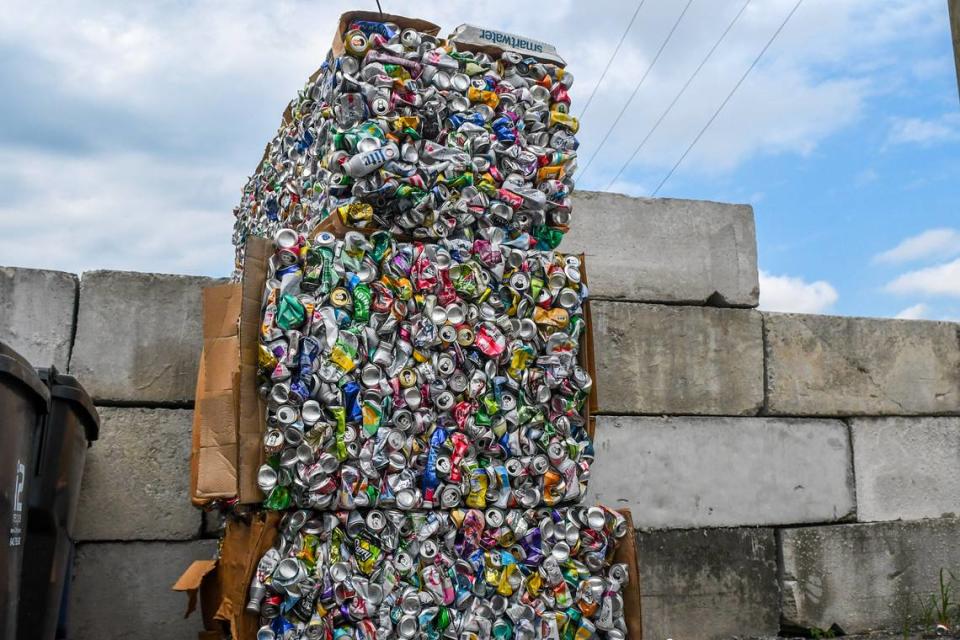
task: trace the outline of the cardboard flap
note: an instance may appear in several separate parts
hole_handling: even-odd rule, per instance
[[[234,640],[254,640],[259,626],[257,616],[247,612],[245,608],[248,595],[248,589],[260,558],[274,543],[278,534],[278,526],[281,514],[277,512],[261,512],[252,516],[249,523],[235,518],[228,521],[221,549],[221,555],[218,567],[222,585],[222,599],[213,618],[228,623]]]
[[[263,462],[262,437],[265,430],[265,408],[262,404],[257,387],[257,365],[263,294],[266,282],[268,258],[273,252],[272,242],[262,238],[250,236],[245,244],[245,258],[241,281],[241,298],[239,328],[239,366],[232,384],[237,393],[232,397],[237,417],[238,495],[242,504],[260,503],[264,498],[256,482],[257,471]]]
[[[237,496],[238,451],[237,414],[234,399],[234,376],[239,367],[239,317],[242,300],[241,286],[237,282],[203,288],[203,311],[204,344],[201,356],[195,402],[193,444],[191,459],[191,498],[195,505],[202,506],[217,498],[232,498]]]
[[[208,394],[216,394],[231,390],[232,376],[239,365],[239,334],[236,326],[239,318],[239,312],[233,316],[234,331],[233,335],[214,338],[204,341],[204,363],[207,373],[204,390]],[[240,296],[238,287],[236,297],[239,301]]]
[[[236,462],[238,448],[234,445],[229,447],[218,447],[201,449],[197,454],[198,468],[202,473],[198,475],[196,495],[205,499],[214,498],[231,498],[236,495],[237,487]]]
[[[199,452],[201,447],[200,443],[202,438],[200,426],[199,412],[195,410],[193,415],[192,426],[191,452],[190,463],[190,493],[191,501],[194,506],[202,507],[205,501],[197,497],[197,491],[199,475]],[[195,395],[199,395],[205,383],[204,379],[205,375],[202,351],[201,352],[200,363]]]
[[[197,560],[190,565],[173,586],[171,590],[188,593],[188,603],[184,618],[189,617],[192,612],[196,610],[198,593],[206,576],[216,569],[217,565],[216,561],[212,560]]]
[[[563,68],[566,64],[553,45],[532,38],[467,24],[461,24],[447,38],[448,42],[454,43],[458,50],[488,53],[495,59],[499,59],[503,52],[514,52],[525,58],[532,57],[542,62],[550,63]]]
[[[623,589],[624,611],[628,632],[626,636],[632,640],[642,640],[642,620],[638,550],[635,530],[631,513],[629,509],[619,509],[618,511],[626,518],[628,525],[627,533],[618,545],[613,558],[613,563],[624,563],[628,565],[629,582]]]
[[[583,306],[585,325],[585,335],[581,343],[584,350],[583,360],[593,382],[588,401],[590,412],[595,414],[598,410],[598,398],[597,377],[595,357],[594,339],[591,302],[589,296]],[[587,288],[589,293],[589,283],[587,273],[586,254],[581,252],[578,256],[581,262],[581,276],[582,282]]]
[[[205,576],[216,568],[216,561],[212,560],[197,560],[192,563],[184,572],[177,581],[172,588],[175,591],[185,591],[198,590]]]
[[[241,298],[239,312],[239,344],[241,365],[257,365],[258,338],[261,322],[261,310],[266,280],[268,259],[273,252],[272,242],[264,238],[253,236],[249,236],[245,244],[245,253],[244,266],[241,277]]]
[[[265,498],[257,483],[257,473],[260,466],[264,463],[263,436],[265,429],[265,406],[257,391],[257,368],[252,365],[243,365],[239,373],[239,401],[238,412],[239,446],[238,452],[239,466],[238,470],[239,474],[238,490],[241,503],[248,504],[260,502]]]
[[[205,287],[202,292],[202,302],[204,311],[203,322],[203,333],[205,340],[236,335],[235,319],[239,316],[240,308],[240,300],[236,295],[238,285],[232,282],[220,285]]]
[[[348,30],[351,22],[357,21],[390,22],[395,24],[402,29],[411,28],[428,35],[437,36],[441,30],[439,26],[426,20],[419,19],[373,11],[358,10],[346,12],[340,16],[337,29],[331,47],[333,55],[339,57],[345,53],[344,42],[344,37]]]

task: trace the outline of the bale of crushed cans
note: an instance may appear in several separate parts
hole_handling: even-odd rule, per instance
[[[267,398],[266,462],[257,477],[269,508],[351,509],[390,505],[400,509],[474,507],[525,508],[575,503],[585,495],[593,453],[588,414],[592,380],[579,346],[585,333],[587,292],[582,257],[529,249],[509,240],[500,229],[487,229],[472,241],[449,238],[439,243],[402,242],[381,231],[368,236],[351,230],[341,239],[322,231],[311,240],[291,230],[280,230],[268,267],[260,348],[261,393]]]
[[[518,248],[555,249],[569,226],[577,156],[578,120],[569,113],[572,77],[550,45],[508,36],[487,40],[518,44],[506,51],[482,45],[486,34],[508,35],[464,26],[446,41],[436,36],[440,29],[428,22],[354,11],[341,19],[339,32],[328,58],[288,108],[280,128],[245,187],[234,213],[238,271],[242,266],[242,248],[248,234],[271,238],[281,227],[306,232],[330,215],[338,215],[346,225],[385,230],[419,239],[459,238],[473,240],[482,230],[499,227]]]
[[[256,476],[268,515],[255,544],[232,544],[219,563],[247,577],[257,565],[248,589],[234,578],[219,610],[245,640],[258,627],[257,640],[440,640],[580,640],[640,638],[638,573],[631,516],[602,506],[583,506],[593,457],[591,406],[596,403],[585,258],[557,251],[570,222],[579,123],[569,112],[572,77],[552,45],[464,24],[445,40],[430,22],[369,12],[343,14],[329,57],[291,104],[234,212],[237,272],[243,270],[243,248],[251,236],[273,239],[258,327],[258,390],[265,416],[264,460]],[[257,303],[245,279],[240,329],[241,350],[251,356],[255,340],[243,337]],[[263,241],[249,260],[259,274]],[[234,594],[249,594],[244,616]],[[230,522],[242,532],[243,507]]]
[[[495,508],[425,512],[385,510],[327,512],[295,511],[284,517],[276,545],[261,558],[251,584],[247,609],[262,618],[257,640],[355,638],[364,640],[404,638],[559,640],[624,639],[627,631],[624,596],[632,568],[613,559],[617,541],[627,535],[630,524],[622,514],[603,507],[575,507],[563,510],[539,509],[503,511]]]

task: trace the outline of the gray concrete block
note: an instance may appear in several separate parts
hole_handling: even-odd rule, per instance
[[[71,373],[81,378],[90,394],[98,401],[185,403],[193,400],[202,338],[201,288],[223,281],[211,278],[110,271],[94,271],[82,274],[81,280],[77,334],[70,366]]]
[[[928,601],[929,595],[938,592],[940,568],[956,571],[960,564],[960,546],[956,542],[960,533],[960,522],[954,518],[922,521],[848,525],[786,529],[779,531],[783,566],[782,611],[785,621],[799,626],[825,629],[836,622],[847,633],[857,633],[874,629],[901,630],[908,616],[914,623],[922,617],[921,599]]]
[[[184,570],[195,560],[211,559],[216,551],[216,540],[182,543],[87,543],[78,546],[74,568],[75,577],[71,589],[71,604],[69,622],[69,636],[75,640],[140,640],[147,637],[153,640],[182,640],[196,638],[203,625],[198,612],[184,619],[188,599],[184,593],[175,592],[170,589]]]
[[[688,200],[635,198],[610,193],[576,191],[573,197],[575,211],[570,231],[565,237],[560,248],[567,253],[587,253],[587,266],[591,293],[598,297],[640,301],[753,307],[757,305],[759,295],[756,238],[753,210],[750,206]]]
[[[859,521],[910,520],[960,515],[960,418],[919,418],[859,418],[851,421]]]
[[[84,472],[76,524],[76,537],[80,540],[180,540],[198,537],[201,526],[201,513],[190,504],[189,491],[192,411],[176,409],[109,408],[99,408],[101,419],[100,439],[89,449]]]
[[[6,267],[0,267],[0,341],[15,349],[35,367],[46,367],[54,365],[63,371],[67,369],[73,332],[78,283],[77,276],[66,272]]]
[[[843,422],[833,420],[687,417],[681,418],[599,417],[595,440],[596,462],[591,469],[590,499],[615,507],[630,507],[637,527],[654,529],[766,525],[834,521],[851,517],[855,509],[847,427]]]
[[[763,404],[763,366],[761,318],[757,311],[599,301],[592,305],[594,348],[597,367],[599,412],[603,413],[633,414],[755,415]]]
[[[638,540],[644,638],[658,639],[672,638],[688,640],[727,640],[733,636],[777,635],[780,619],[780,596],[777,569],[777,549],[772,529],[749,529],[741,528],[638,533]]]
[[[960,325],[944,322],[876,319],[790,314],[764,314],[767,365],[768,412],[775,415],[813,415],[832,416],[950,414],[960,413]]]

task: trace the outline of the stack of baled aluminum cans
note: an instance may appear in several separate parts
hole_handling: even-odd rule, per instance
[[[558,250],[570,219],[578,124],[568,112],[571,77],[549,45],[467,26],[450,39],[369,15],[343,23],[343,42],[294,101],[236,210],[237,260],[242,265],[244,239],[251,234],[272,238],[259,339],[259,385],[266,409],[265,461],[257,474],[266,509],[284,512],[276,544],[261,559],[250,587],[248,610],[261,616],[259,640],[352,638],[378,640],[394,638],[620,640],[626,636],[623,590],[629,579],[626,565],[612,562],[617,543],[631,525],[621,514],[605,507],[583,505],[594,455],[588,402],[594,387],[587,358],[588,294],[584,258]],[[484,39],[511,45],[493,48]]]

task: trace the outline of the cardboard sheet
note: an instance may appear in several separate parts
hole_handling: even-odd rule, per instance
[[[200,560],[192,563],[173,587],[174,591],[186,592],[188,599],[188,605],[183,618],[188,618],[196,608],[199,599],[201,614],[203,622],[203,630],[199,634],[200,640],[219,640],[224,637],[222,623],[214,619],[214,614],[221,601],[221,592],[216,560]]]
[[[624,610],[628,632],[627,636],[628,640],[642,640],[642,617],[640,587],[639,556],[632,516],[630,509],[618,509],[628,522],[628,531],[618,546],[613,559],[615,563],[627,563],[630,583],[623,590]]]
[[[237,494],[242,504],[258,503],[265,499],[256,482],[257,472],[264,461],[262,439],[265,428],[265,406],[257,390],[257,363],[262,302],[266,281],[268,257],[273,253],[272,242],[260,237],[249,237],[246,243],[244,267],[241,280],[241,300],[239,310],[239,363],[234,371],[237,377],[236,416],[236,428],[238,444],[238,471]]]
[[[260,558],[275,543],[281,514],[260,512],[251,516],[249,521],[232,519],[228,522],[221,550],[221,556],[217,568],[220,580],[221,598],[213,618],[227,624],[234,640],[254,640],[259,626],[257,616],[245,611],[249,586]]]
[[[499,59],[503,52],[512,52],[518,54],[524,58],[530,58],[556,65],[563,68],[566,64],[553,45],[524,36],[466,24],[461,24],[446,39],[456,44],[458,51],[467,51],[487,53],[495,59]]]
[[[196,609],[198,601],[198,593],[205,577],[216,569],[216,561],[212,560],[199,560],[193,562],[179,578],[172,588],[173,590],[187,593],[188,597],[188,603],[184,618],[188,617]]]
[[[195,505],[204,505],[214,499],[235,497],[237,493],[238,443],[234,399],[235,387],[233,377],[239,362],[239,339],[237,325],[240,307],[240,290],[237,284],[226,284],[205,288],[203,292],[203,326],[204,334],[195,399],[193,446],[191,461],[191,498]]]
[[[330,48],[333,55],[339,57],[345,53],[344,42],[344,37],[351,22],[358,21],[392,22],[402,29],[411,28],[428,35],[437,36],[441,30],[439,26],[426,20],[384,13],[377,11],[366,11],[360,10],[345,12],[339,17],[337,30]]]
[[[593,383],[587,405],[586,419],[589,424],[591,414],[598,410],[598,395],[593,328],[591,301],[589,296],[583,306],[583,312],[585,323],[585,330],[580,342],[581,348],[580,362],[590,375]],[[581,262],[581,276],[583,284],[587,286],[589,293],[589,286],[585,253],[577,254]],[[594,433],[590,431],[591,439]]]
[[[256,360],[261,309],[260,302],[264,289],[270,242],[261,238],[252,238],[247,244],[247,256],[241,282],[209,287],[203,290],[204,338],[196,392],[191,463],[191,499],[196,506],[203,506],[218,498],[227,499],[239,498],[242,504],[259,503],[264,499],[256,483],[257,471],[262,463],[262,435],[264,431],[264,408],[258,394]]]

